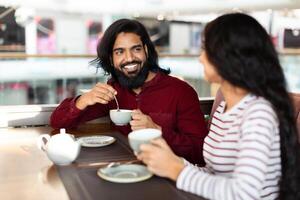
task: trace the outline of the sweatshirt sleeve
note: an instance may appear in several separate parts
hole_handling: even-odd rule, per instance
[[[109,109],[109,105],[96,104],[91,106],[88,106],[85,110],[81,110],[76,107],[76,101],[79,97],[79,96],[75,98],[68,98],[63,101],[53,112],[50,118],[50,123],[51,127],[56,128],[71,128],[76,127],[80,124],[94,119],[108,115]]]

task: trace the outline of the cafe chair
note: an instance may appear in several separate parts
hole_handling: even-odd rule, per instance
[[[219,105],[224,99],[224,97],[220,89],[218,89],[218,90],[215,97],[212,107],[209,117],[208,124],[208,128],[209,128],[211,123],[212,117],[214,113]]]
[[[296,125],[298,130],[298,139],[300,143],[300,93],[290,93],[290,97],[292,98],[294,107],[296,121]]]

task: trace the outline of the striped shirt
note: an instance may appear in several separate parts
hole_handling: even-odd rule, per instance
[[[199,168],[187,162],[185,167],[180,174],[176,183],[178,188],[198,195],[210,199],[229,200],[236,199],[246,200],[249,199],[277,199],[279,191],[279,182],[281,175],[280,140],[279,131],[279,125],[277,116],[270,103],[263,98],[248,94],[237,104],[229,110],[225,112],[225,101],[221,102],[213,116],[208,136],[206,137],[203,149],[203,153],[206,163],[205,167]]]

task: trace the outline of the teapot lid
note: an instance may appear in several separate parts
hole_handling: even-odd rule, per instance
[[[66,133],[66,129],[65,128],[61,128],[60,131],[60,133],[53,136],[52,136],[50,141],[52,142],[50,143],[58,141],[67,142],[73,142],[75,141],[75,137],[74,139],[73,135]]]
[[[72,135],[71,135],[67,133],[66,134],[66,129],[65,128],[61,128],[59,133],[51,137],[52,139],[56,138],[54,139],[60,139],[58,140],[68,138],[69,140],[69,138],[73,140]]]
[[[60,130],[60,134],[66,134],[66,129],[65,128],[61,128]]]

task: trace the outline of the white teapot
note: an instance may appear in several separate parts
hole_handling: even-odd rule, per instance
[[[66,133],[65,129],[60,129],[60,133],[52,136],[52,138],[50,135],[46,134],[41,135],[38,139],[38,143],[37,143],[39,148],[47,153],[47,155],[51,161],[58,165],[67,165],[71,163],[78,157],[80,150],[81,146],[79,142],[76,141],[73,135],[69,134]]]

